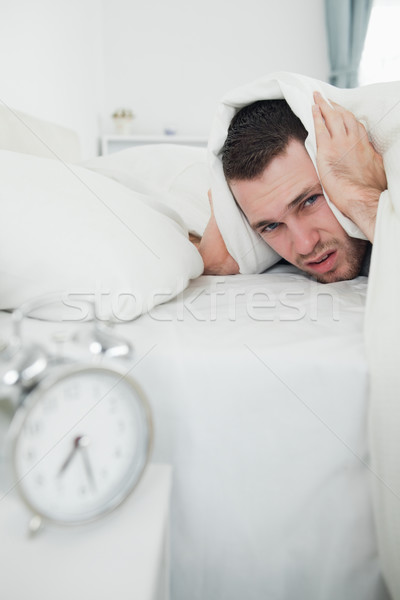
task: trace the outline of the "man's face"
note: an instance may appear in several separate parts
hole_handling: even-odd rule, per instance
[[[230,187],[235,198],[252,227],[280,256],[304,271],[312,275],[319,281],[324,283],[352,279],[359,274],[367,246],[366,241],[349,237],[336,219],[324,198],[318,176],[311,160],[302,143],[296,140],[291,140],[285,152],[273,159],[260,177],[252,180],[235,180],[230,182]]]

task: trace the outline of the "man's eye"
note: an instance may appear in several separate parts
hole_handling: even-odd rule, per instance
[[[304,201],[304,205],[305,207],[312,206],[318,199],[320,195],[318,194],[310,196],[307,200]]]
[[[274,231],[279,225],[279,223],[275,222],[267,225],[262,229],[261,233],[268,233]]]

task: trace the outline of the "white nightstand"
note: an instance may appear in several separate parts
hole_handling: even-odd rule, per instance
[[[26,534],[29,515],[19,499],[13,494],[3,498],[0,505],[0,597],[9,600],[69,600],[73,599],[98,600],[109,600],[113,598],[120,600],[169,600],[169,503],[171,483],[171,467],[167,465],[157,465],[151,464],[147,469],[137,489],[121,507],[103,519],[89,525],[67,529],[48,525],[33,538],[28,538]]]
[[[101,154],[104,155],[129,148],[129,147],[150,144],[160,144],[164,143],[206,147],[208,141],[206,137],[189,136],[179,135],[104,135],[101,139]]]

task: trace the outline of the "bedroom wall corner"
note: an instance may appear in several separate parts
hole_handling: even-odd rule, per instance
[[[33,2],[29,0],[2,0],[0,24],[0,54],[2,58],[0,69],[1,87],[1,99],[6,105],[32,115],[73,129],[78,133],[81,142],[82,158],[90,158],[98,154],[99,116],[103,109],[104,88],[103,69],[103,4],[97,0],[37,0]]]

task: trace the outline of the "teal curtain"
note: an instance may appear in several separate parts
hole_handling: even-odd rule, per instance
[[[329,82],[336,86],[345,88],[358,86],[358,71],[368,26],[373,0],[325,0],[325,13],[328,41],[328,45],[331,70]]]

